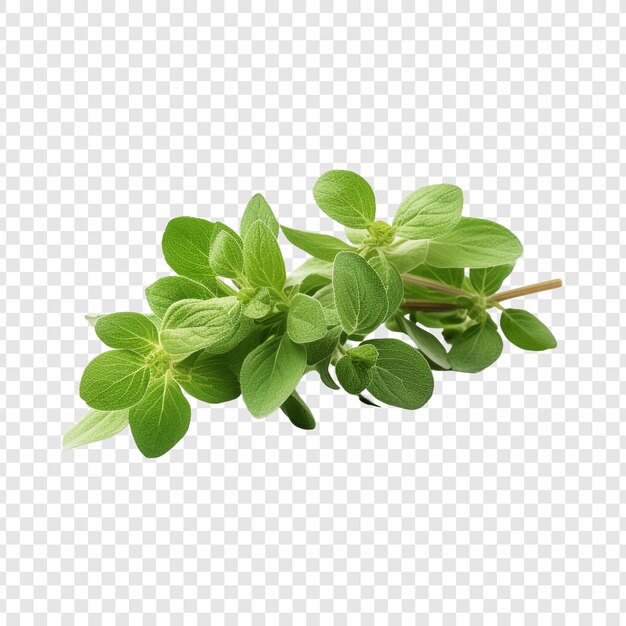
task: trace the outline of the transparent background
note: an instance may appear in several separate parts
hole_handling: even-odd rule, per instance
[[[626,20],[618,2],[561,2],[141,2],[5,2],[0,15],[0,611],[6,624],[618,624],[626,608],[625,434],[621,393],[624,230]],[[467,215],[492,218],[517,232],[526,247],[510,286],[562,277],[565,288],[512,303],[539,315],[554,331],[560,347],[539,355],[507,347],[498,364],[482,374],[437,373],[435,396],[420,412],[362,407],[356,398],[327,390],[310,374],[299,387],[319,416],[316,432],[297,432],[280,413],[255,421],[240,402],[194,409],[189,435],[168,456],[144,460],[126,433],[87,448],[62,452],[61,436],[86,409],[76,393],[83,366],[103,349],[83,314],[146,309],[142,288],[168,272],[158,245],[167,220],[176,215],[202,216],[235,224],[251,194],[263,191],[284,225],[327,232],[334,224],[315,207],[310,190],[318,175],[329,168],[356,169],[374,185],[381,219],[392,214],[403,195],[426,183],[454,182],[464,189]],[[290,261],[304,256],[284,241]]]

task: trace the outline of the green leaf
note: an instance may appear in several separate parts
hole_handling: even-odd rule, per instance
[[[370,344],[363,344],[347,350],[347,354],[353,362],[361,365],[366,368],[370,368],[376,365],[378,357],[378,351],[374,345]]]
[[[280,407],[284,414],[288,417],[292,424],[298,428],[305,430],[311,430],[315,428],[316,423],[312,413],[304,401],[299,395],[297,391],[293,391],[286,401]]]
[[[202,284],[188,278],[177,276],[169,276],[160,279],[145,289],[146,298],[152,310],[159,318],[163,318],[169,307],[176,302],[187,299],[206,300],[214,298],[218,296],[217,289],[213,290]]]
[[[236,278],[241,275],[243,268],[243,256],[242,243],[238,236],[234,236],[226,230],[221,230],[217,235],[210,249],[209,260],[212,269],[216,275],[231,278]]]
[[[323,384],[327,387],[333,390],[339,390],[340,388],[334,380],[329,372],[330,358],[325,359],[315,364],[315,369],[318,373]]]
[[[99,318],[104,317],[105,314],[87,314],[84,316],[90,326],[95,327],[96,323]]]
[[[128,425],[128,409],[113,411],[102,411],[91,408],[84,417],[75,424],[65,435],[63,439],[63,449],[69,449],[110,438],[125,429]]]
[[[324,337],[318,340],[304,344],[307,352],[307,365],[314,365],[321,361],[331,357],[337,347],[342,330],[338,325],[329,329]]]
[[[304,347],[291,341],[287,336],[280,337],[276,336],[268,340],[250,353],[243,362],[240,378],[243,399],[253,416],[260,417],[267,415],[281,406],[293,392],[305,371],[306,365],[306,351]]]
[[[253,319],[261,319],[267,315],[273,308],[273,301],[270,293],[267,288],[264,287],[253,290],[251,297],[243,303],[243,314],[247,317]],[[239,292],[241,294],[243,290]]]
[[[304,294],[299,293],[291,300],[287,321],[287,332],[290,338],[296,343],[306,343],[315,341],[324,337],[327,331],[327,324],[323,308],[319,301],[312,297]]]
[[[522,246],[516,236],[503,226],[487,220],[475,218],[461,218],[455,228],[441,237],[429,241],[428,251],[426,262],[430,265],[443,268],[457,267],[472,268],[480,268],[511,263],[517,260],[522,254]]]
[[[542,322],[529,312],[518,309],[508,309],[502,312],[500,323],[502,331],[508,340],[515,345],[525,350],[540,351],[555,348],[557,344],[556,340],[550,330]]]
[[[425,359],[417,350],[397,339],[375,339],[364,342],[365,345],[372,345],[378,350],[378,358],[375,366],[371,369],[372,377],[367,389],[375,398],[390,405],[408,409],[417,409],[424,405],[432,395],[434,387],[432,372]]]
[[[84,370],[80,383],[80,396],[90,407],[101,410],[117,410],[127,408],[137,403],[144,395],[150,379],[150,373],[142,356],[129,350],[113,350],[102,353],[90,362]]]
[[[313,190],[314,198],[320,209],[337,222],[352,229],[362,229],[366,228],[375,221],[376,206],[374,193],[367,181],[357,174],[353,172],[342,170],[331,170],[322,175],[315,184]]]
[[[96,321],[95,330],[98,336],[107,346],[118,349],[127,349],[144,354],[151,353],[159,344],[158,331],[154,324],[143,314],[131,312],[126,313],[114,313],[102,316]]]
[[[452,368],[457,371],[475,373],[483,370],[495,362],[501,354],[503,347],[502,339],[494,322],[488,319],[484,322],[470,327],[456,337],[448,354],[448,359]]]
[[[173,304],[168,310],[164,318],[160,334],[161,343],[167,353],[177,358],[201,350],[206,349],[214,353],[226,352],[235,346],[247,333],[251,322],[242,315],[242,306],[235,296],[205,300],[184,300]]]
[[[470,269],[469,278],[471,285],[475,288],[477,292],[488,296],[496,293],[500,288],[505,279],[509,276],[515,267],[515,263],[510,263],[487,268],[480,268]]]
[[[388,306],[386,292],[382,282],[376,272],[365,259],[352,252],[341,252],[334,258],[332,282],[337,312],[343,328],[349,335],[356,334],[366,334],[373,331],[384,321]]]
[[[299,266],[287,277],[286,286],[301,285],[301,292],[318,289],[320,287],[330,283],[332,268],[332,264],[328,262],[313,258],[307,260]]]
[[[327,284],[316,292],[313,297],[320,302],[324,311],[326,320],[329,327],[340,326],[340,322],[335,303],[333,284]]]
[[[402,200],[393,221],[393,225],[397,227],[396,233],[398,237],[414,240],[434,239],[452,230],[461,217],[463,202],[462,190],[458,187],[448,184],[440,184],[427,186],[417,190]]]
[[[251,225],[244,238],[243,253],[245,275],[254,286],[263,286],[281,290],[285,286],[286,273],[284,260],[275,236],[263,222],[258,220]]]
[[[240,229],[241,235],[244,239],[251,226],[257,221],[263,222],[269,229],[276,239],[279,234],[279,224],[274,215],[272,210],[262,194],[257,193],[249,201],[240,222]]]
[[[335,367],[335,373],[340,384],[347,393],[357,395],[367,388],[371,381],[372,377],[372,373],[371,368],[366,367],[362,364],[353,360],[348,355],[344,355],[337,363]]]
[[[223,355],[214,355],[205,351],[201,351],[192,355],[175,366],[174,375],[176,380],[189,395],[208,403],[223,403],[237,398],[240,394],[240,389],[238,379],[229,366]]]
[[[297,230],[282,226],[282,230],[286,237],[293,245],[314,257],[325,261],[332,262],[337,253],[344,251],[352,251],[356,249],[338,238],[328,235]]]
[[[462,288],[465,274],[463,268],[444,268],[434,267],[425,263],[415,268],[410,273],[414,275],[429,279],[437,282],[443,284],[458,288]]]
[[[347,238],[352,244],[357,245],[362,245],[366,239],[370,238],[370,232],[366,229],[353,229],[345,226],[344,230]]]
[[[440,367],[447,370],[451,367],[448,359],[446,350],[442,344],[432,335],[423,329],[419,327],[404,317],[399,315],[395,318],[401,331],[405,333],[415,344],[418,349],[428,358]]]
[[[378,275],[386,291],[387,303],[387,311],[385,316],[385,320],[390,318],[396,311],[402,302],[404,295],[404,284],[401,276],[394,264],[379,256],[374,256],[367,261],[374,269]]]
[[[428,241],[413,241],[397,238],[392,244],[381,249],[387,260],[394,264],[400,273],[406,273],[421,265],[425,261],[428,251]]]
[[[152,380],[145,395],[140,402],[131,408],[129,412],[129,421],[133,437],[138,447],[144,456],[151,458],[162,456],[176,445],[187,432],[190,422],[191,409],[188,402],[171,374],[167,372],[164,376]]]
[[[162,245],[164,257],[169,266],[179,275],[202,281],[214,275],[209,263],[209,250],[214,224],[206,220],[192,217],[176,217],[169,221],[163,234]]]

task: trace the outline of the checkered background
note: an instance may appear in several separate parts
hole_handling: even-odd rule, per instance
[[[623,370],[620,287],[626,285],[624,201],[626,20],[618,2],[575,3],[461,2],[354,2],[278,2],[144,2],[79,2],[3,2],[0,22],[0,553],[0,622],[6,624],[564,624],[620,624],[626,611],[625,427],[622,423],[620,377]],[[317,175],[330,168],[355,168],[373,184],[381,218],[391,215],[403,195],[426,183],[453,181],[465,190],[467,215],[492,218],[516,231],[525,245],[525,255],[509,283],[512,287],[560,276],[566,288],[514,303],[538,314],[554,331],[560,347],[538,355],[507,347],[498,364],[481,374],[436,373],[436,392],[428,406],[417,412],[362,407],[355,398],[328,391],[310,374],[299,387],[318,415],[318,430],[299,433],[279,414],[254,421],[240,401],[213,407],[195,403],[189,435],[171,453],[158,460],[143,459],[126,432],[98,445],[62,452],[61,437],[86,409],[76,393],[83,366],[103,348],[82,316],[91,313],[147,309],[142,288],[168,272],[158,244],[168,219],[181,214],[223,220],[235,227],[250,194],[262,190],[284,224],[319,232],[334,228],[313,203],[311,189]],[[304,257],[283,240],[289,261]]]

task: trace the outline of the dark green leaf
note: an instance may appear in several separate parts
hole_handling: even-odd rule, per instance
[[[496,293],[500,288],[505,279],[509,276],[515,267],[515,263],[511,263],[487,268],[479,268],[471,269],[469,275],[469,279],[472,286],[479,293],[488,296]]]
[[[305,430],[311,430],[315,428],[316,424],[315,419],[309,408],[304,401],[299,395],[297,391],[293,391],[286,401],[280,407],[284,414],[288,417],[292,424],[298,428]]]
[[[485,322],[472,326],[456,337],[448,354],[448,359],[453,369],[457,371],[473,373],[481,371],[495,362],[501,354],[503,347],[503,343],[496,326],[491,320],[487,318]]]
[[[450,369],[450,365],[445,348],[435,337],[423,329],[419,327],[405,317],[397,316],[396,319],[402,332],[409,336],[419,350],[427,357],[443,369]]]
[[[325,359],[315,364],[315,369],[318,373],[323,384],[327,387],[333,390],[339,390],[340,388],[334,380],[329,372],[330,358]]]
[[[551,332],[542,322],[529,312],[518,309],[508,309],[503,311],[500,321],[500,325],[504,334],[510,342],[519,347],[526,350],[539,351],[555,348],[557,344],[556,340]]]
[[[229,366],[223,355],[215,355],[203,351],[192,355],[175,366],[174,375],[176,380],[189,395],[208,403],[221,403],[236,399],[240,394],[240,389],[238,379]]]

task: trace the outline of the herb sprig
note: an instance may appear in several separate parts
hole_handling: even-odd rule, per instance
[[[296,428],[314,429],[315,417],[295,389],[305,373],[316,372],[324,385],[356,395],[364,404],[378,406],[370,399],[412,411],[425,405],[434,391],[433,369],[477,373],[495,362],[503,350],[502,336],[525,350],[545,350],[557,346],[551,331],[530,312],[503,306],[502,302],[561,286],[559,279],[501,292],[523,249],[517,237],[503,226],[484,219],[462,217],[463,193],[451,184],[430,185],[413,192],[402,201],[391,224],[376,219],[375,195],[367,181],[354,172],[335,170],[321,175],[312,191],[319,208],[345,228],[347,242],[331,235],[301,231],[280,224],[262,194],[253,196],[242,215],[239,234],[223,223],[182,216],[169,221],[161,241],[165,260],[177,275],[161,278],[145,289],[151,315],[130,312],[87,316],[100,340],[110,348],[89,362],[80,381],[80,397],[92,408],[64,437],[64,447],[74,447],[113,436],[129,425],[137,446],[146,457],[160,457],[177,444],[188,431],[192,411],[185,394],[208,403],[228,402],[241,395],[252,416],[262,418],[280,408]],[[278,240],[281,231],[289,242],[312,256],[288,276]],[[382,326],[407,338],[366,338]],[[492,313],[500,312],[498,327]]]

